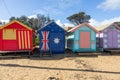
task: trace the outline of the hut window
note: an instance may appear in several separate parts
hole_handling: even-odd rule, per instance
[[[120,48],[120,45],[118,45],[118,48]]]
[[[16,40],[16,30],[12,29],[7,29],[3,30],[3,40]]]
[[[107,43],[107,41],[108,40],[104,39],[104,43]]]
[[[118,37],[120,37],[120,34],[118,34]]]
[[[118,43],[120,43],[120,40],[118,40]]]
[[[107,37],[107,34],[104,34],[104,37]]]
[[[105,43],[104,47],[107,48],[107,45]]]

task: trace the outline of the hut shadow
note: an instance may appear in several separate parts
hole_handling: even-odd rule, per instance
[[[33,56],[30,57],[30,59],[35,60],[58,60],[66,58],[72,58],[79,57],[83,57],[92,58],[90,57],[95,58],[99,57],[97,56],[99,55],[81,55],[81,56],[77,54],[79,53],[73,53],[71,50],[67,49],[66,48],[65,54],[54,54],[51,56],[47,55],[49,56],[41,56],[40,58],[40,56],[39,52],[40,54],[39,50],[37,50],[35,51]],[[83,52],[83,54],[84,54],[84,53]]]
[[[50,55],[44,56],[40,56],[40,53],[38,49],[37,49],[33,52],[35,53],[30,56],[29,57],[28,53],[19,53],[13,54],[15,53],[9,53],[2,57],[1,55],[0,58],[1,59],[25,59],[38,60],[58,60],[66,58],[70,58],[79,57],[85,57],[89,58],[93,57],[91,58],[96,58],[99,56],[97,55],[79,55],[76,53],[71,52],[73,51],[67,50],[66,50],[65,54],[53,54],[51,57]],[[6,57],[8,56],[15,56],[13,57]],[[84,54],[84,53],[83,52],[83,54]]]
[[[87,69],[78,69],[64,68],[54,68],[46,67],[32,66],[23,65],[15,64],[0,64],[0,66],[7,67],[15,67],[28,68],[41,69],[53,70],[57,70],[68,71],[75,71],[88,72],[101,73],[114,74],[120,74],[120,72],[104,71],[97,70]]]
[[[115,52],[109,53],[105,53],[105,52],[100,55],[102,56],[120,56],[120,52],[114,53]]]

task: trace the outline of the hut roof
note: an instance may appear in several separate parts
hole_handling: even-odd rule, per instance
[[[43,29],[44,28],[53,23],[60,27],[60,28],[66,32],[66,30],[57,24],[53,21],[51,22],[39,29],[38,30],[38,31]]]
[[[102,31],[109,27],[113,25],[119,29],[120,29],[120,27],[115,23],[111,23],[113,24],[106,24],[96,28],[98,31]]]
[[[66,27],[64,28],[67,32],[68,31],[74,27]]]
[[[73,32],[79,28],[84,27],[82,26],[87,26],[91,29],[97,33],[99,32],[92,26],[87,23],[83,23],[81,24],[80,24],[77,26],[69,30],[68,32]]]
[[[21,25],[30,30],[31,30],[33,29],[24,24],[16,20],[14,20],[10,22],[5,25],[0,27],[0,29],[2,29],[14,23],[17,23]]]
[[[116,24],[120,27],[120,22],[113,22]]]

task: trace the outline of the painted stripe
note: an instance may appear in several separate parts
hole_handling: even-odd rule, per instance
[[[28,39],[28,47],[30,50],[30,36],[29,31],[27,31]]]
[[[26,35],[26,31],[24,31],[24,36],[25,34],[24,38],[25,36],[25,47],[27,50],[27,40]]]
[[[19,31],[20,33],[20,38],[21,48],[22,50],[22,36],[21,31]]]
[[[27,48],[28,50],[28,34],[26,30],[26,38]]]
[[[18,35],[19,45],[19,49],[21,49],[21,45],[20,36],[20,31],[18,31]]]
[[[24,49],[24,42],[23,31],[21,31],[22,41],[22,49]]]
[[[26,49],[25,44],[25,31],[23,31],[23,35],[24,45],[24,49]]]

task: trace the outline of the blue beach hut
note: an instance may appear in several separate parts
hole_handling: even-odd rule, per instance
[[[55,54],[60,54],[65,52],[65,35],[66,31],[61,27],[54,22],[52,22],[43,27],[38,30],[40,43],[39,46],[40,46],[39,49],[41,53],[44,52],[49,52]]]

